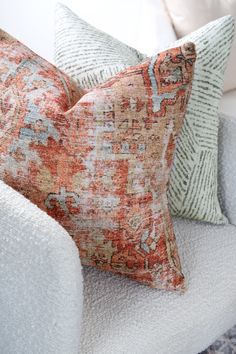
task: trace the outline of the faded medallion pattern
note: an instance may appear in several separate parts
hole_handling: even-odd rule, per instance
[[[76,96],[73,86],[65,75],[21,44],[2,32],[0,44],[0,73],[1,77],[0,114],[0,177],[8,184],[20,192],[62,224],[74,239],[78,246],[83,264],[125,275],[153,287],[172,290],[183,290],[184,283],[167,202],[166,192],[177,136],[182,124],[190,91],[195,57],[195,50],[193,44],[189,43],[175,49],[171,49],[144,63],[127,69],[104,84],[86,93],[79,92]]]

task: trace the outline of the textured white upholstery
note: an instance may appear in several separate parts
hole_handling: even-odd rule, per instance
[[[82,277],[80,263],[77,249],[71,238],[62,227],[51,218],[11,188],[0,182],[0,354],[78,354],[82,305]]]
[[[85,269],[85,294],[84,322],[81,354],[196,354],[204,349],[229,328],[236,323],[236,227],[231,225],[219,226],[178,219],[175,223],[175,228],[179,249],[188,286],[188,290],[185,294],[181,295],[153,290],[135,283],[130,280],[92,269]]]

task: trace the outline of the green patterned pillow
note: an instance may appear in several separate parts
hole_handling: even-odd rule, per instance
[[[231,47],[234,31],[234,21],[232,16],[225,16],[207,25],[171,45],[175,46],[190,41],[195,43],[197,52],[197,58],[193,83],[193,88],[183,126],[178,142],[171,176],[168,195],[170,207],[172,214],[219,224],[228,222],[221,211],[217,195],[217,165],[218,143],[218,107],[222,92],[224,73]],[[75,78],[79,84],[85,88],[89,88],[104,81],[115,73],[144,59],[144,55],[89,25],[63,5],[59,5],[57,9],[56,24],[56,50],[55,60],[57,65],[68,74]]]
[[[105,81],[119,72],[130,66],[135,66],[146,58],[146,56],[109,35],[95,28],[80,18],[65,6],[59,3],[56,7],[56,22],[55,45],[55,61],[58,67],[72,77],[79,85],[85,89],[89,89]]]
[[[226,16],[212,22],[174,43],[179,45],[187,41],[191,41],[195,43],[197,52],[197,59],[196,63],[192,90],[184,123],[177,145],[176,152],[171,174],[168,196],[171,211],[172,215],[176,215],[198,220],[202,220],[219,224],[227,223],[227,220],[222,213],[219,203],[217,194],[218,184],[217,177],[218,145],[218,134],[219,120],[218,115],[219,103],[222,96],[222,92],[224,79],[224,74],[231,48],[234,32],[234,20],[232,16]]]

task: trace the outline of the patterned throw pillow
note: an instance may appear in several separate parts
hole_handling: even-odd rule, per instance
[[[92,88],[98,84],[102,83],[117,73],[123,70],[127,67],[136,65],[147,57],[137,51],[109,35],[95,28],[83,20],[79,18],[69,9],[65,6],[59,3],[56,8],[55,60],[58,67],[72,77],[76,81],[78,85],[86,89]]]
[[[0,116],[1,131],[0,142],[0,177],[8,184],[20,192],[61,223],[69,232],[79,247],[82,263],[121,274],[153,287],[174,290],[183,290],[184,284],[171,219],[168,208],[166,190],[177,136],[182,124],[190,91],[195,57],[195,49],[192,43],[163,52],[151,60],[125,70],[104,84],[84,94],[74,106],[74,93],[70,83],[65,77],[51,65],[42,60],[21,44],[2,32],[0,44],[0,71],[1,75],[0,102],[1,111]]]
[[[179,46],[186,41],[192,41],[196,44],[197,58],[195,69],[192,91],[182,131],[177,145],[175,158],[171,175],[168,196],[172,215],[182,216],[193,219],[202,220],[218,224],[228,223],[222,212],[219,203],[217,194],[218,186],[217,170],[218,164],[218,138],[219,120],[218,113],[220,100],[222,96],[222,92],[224,77],[224,73],[231,47],[234,34],[234,21],[232,16],[226,16],[214,21],[176,42]]]
[[[197,53],[196,68],[193,83],[193,87],[184,124],[178,141],[177,148],[171,175],[168,196],[171,212],[174,215],[220,224],[228,222],[222,213],[217,196],[217,157],[218,143],[217,139],[218,133],[218,107],[222,92],[224,73],[232,42],[234,31],[234,19],[230,16],[226,16],[207,25],[173,44],[175,46],[190,41],[195,44]],[[85,87],[90,86],[85,83],[87,70],[86,58],[90,58],[89,73],[95,83],[97,76],[96,70],[97,64],[106,67],[107,62],[102,58],[112,56],[113,68],[118,72],[120,66],[115,67],[116,54],[119,58],[116,63],[128,66],[127,47],[121,43],[116,47],[112,45],[114,38],[107,41],[105,34],[88,25],[63,5],[59,5],[56,18],[56,62],[63,70],[81,83]],[[82,41],[86,42],[86,51],[80,50]],[[68,60],[70,53],[74,53],[73,62]],[[80,78],[81,73],[84,73],[83,83]],[[101,75],[97,78],[101,82]],[[140,60],[137,54],[136,61]],[[68,37],[74,40],[68,41]]]

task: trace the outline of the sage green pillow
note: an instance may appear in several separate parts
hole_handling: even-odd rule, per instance
[[[197,55],[192,90],[182,130],[177,145],[175,157],[171,173],[168,195],[169,202],[172,215],[176,215],[198,220],[202,220],[218,224],[228,223],[222,212],[219,203],[217,194],[218,186],[217,176],[218,162],[218,140],[219,118],[218,116],[219,104],[222,94],[224,79],[224,74],[231,48],[234,32],[234,20],[232,16],[225,16],[215,21],[211,22],[205,26],[177,41],[178,45],[187,41],[191,41],[196,44]]]
[[[172,44],[172,47],[190,41],[196,44],[197,58],[192,90],[182,130],[178,141],[170,179],[168,195],[170,209],[173,215],[220,224],[227,223],[227,220],[222,213],[217,196],[217,166],[218,144],[218,109],[222,91],[225,70],[232,43],[234,31],[234,21],[232,16],[226,16],[208,24],[196,31]],[[96,29],[81,19],[66,7],[58,4],[56,15],[56,30],[55,59],[57,66],[75,79],[79,85],[85,88],[89,88],[104,81],[127,66],[134,65],[143,60],[145,56],[103,32]]]

